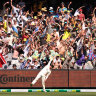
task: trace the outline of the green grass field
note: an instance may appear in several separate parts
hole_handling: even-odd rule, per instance
[[[41,92],[28,92],[30,93],[26,92],[27,93],[23,92],[17,92],[19,93],[14,92],[16,93],[12,92],[14,93],[2,92],[1,91],[0,96],[96,96],[96,93],[85,93],[71,92],[68,93],[67,91],[66,93],[62,92],[49,92],[45,93]]]

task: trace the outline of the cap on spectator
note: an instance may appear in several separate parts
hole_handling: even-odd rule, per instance
[[[84,45],[87,47],[89,47],[89,45],[87,44]]]
[[[67,12],[70,13],[69,9]]]
[[[80,9],[78,10],[81,12],[84,10]]]
[[[55,15],[54,18],[59,18],[59,16],[57,15]]]
[[[35,58],[34,62],[38,62],[37,58],[36,60]]]
[[[7,17],[7,14],[3,15],[6,17]]]
[[[64,58],[61,58],[62,61],[64,61]]]
[[[47,8],[45,7],[40,10],[46,12],[47,10]]]
[[[0,26],[3,26],[3,24],[0,24]]]
[[[37,19],[37,16],[34,16],[34,19]]]
[[[2,31],[2,33],[6,32],[4,31],[6,30]]]
[[[25,33],[29,33],[27,29],[25,32]]]
[[[32,26],[35,25],[35,22],[32,22],[31,24]]]
[[[22,60],[25,58],[21,57],[18,59]]]
[[[53,10],[53,7],[50,7],[49,10]]]
[[[17,21],[16,18],[13,18],[13,21]]]
[[[53,13],[54,11],[53,12],[53,7],[50,7],[49,10],[49,12]]]
[[[30,60],[30,62],[32,58],[30,57],[26,60]]]
[[[19,25],[22,25],[22,22],[20,22]]]
[[[12,15],[8,15],[8,18],[12,18]]]

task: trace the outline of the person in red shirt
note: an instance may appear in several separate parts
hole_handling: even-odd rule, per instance
[[[22,36],[22,40],[24,44],[27,40],[29,36],[28,37],[28,32],[24,32],[26,33]]]
[[[82,9],[79,9],[79,13],[81,14],[78,15],[78,19],[82,21],[83,20],[85,20],[85,16],[82,12]]]

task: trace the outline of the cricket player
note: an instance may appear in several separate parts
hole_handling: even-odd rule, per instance
[[[40,77],[42,80],[43,91],[46,92],[45,87],[45,82],[51,73],[51,66],[50,65],[52,60],[50,60],[48,64],[41,70],[33,81],[32,80],[31,86],[35,84]]]

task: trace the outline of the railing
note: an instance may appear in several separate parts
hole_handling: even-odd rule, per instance
[[[51,88],[76,88],[74,87],[78,88],[82,87],[83,88],[91,88],[96,87],[96,70],[52,70],[52,72],[48,79],[47,79],[46,83],[46,87]],[[30,85],[31,82],[36,76],[40,70],[0,70],[0,88],[10,88],[8,87],[15,88],[13,87],[18,88],[31,88]],[[42,87],[41,83],[41,79],[32,87],[35,88]]]

